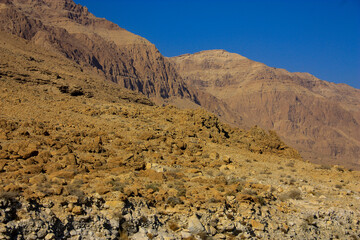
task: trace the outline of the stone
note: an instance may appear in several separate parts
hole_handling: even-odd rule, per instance
[[[223,158],[222,159],[225,164],[230,164],[232,161],[230,157],[228,156],[223,156]]]
[[[180,232],[181,236],[183,239],[186,238],[190,238],[192,235],[191,231],[190,233],[189,230],[185,229]]]
[[[307,185],[305,185],[301,187],[301,189],[303,192],[310,193],[314,193],[314,189],[315,190],[313,186]]]
[[[210,153],[209,157],[211,160],[215,160],[219,159],[219,153],[215,152],[211,152],[213,153]]]
[[[72,210],[72,213],[76,215],[81,215],[83,212],[83,210],[81,206],[74,206]]]
[[[222,234],[216,234],[213,238],[213,239],[218,240],[222,240],[226,239],[226,235]]]
[[[209,232],[213,237],[217,232],[217,230],[212,226],[210,226],[209,228]]]
[[[36,233],[35,232],[31,232],[33,233],[28,234],[26,239],[29,240],[37,240],[38,238]]]
[[[45,236],[45,240],[51,240],[55,239],[55,234],[53,233],[49,233]]]
[[[122,210],[124,208],[125,204],[125,202],[123,201],[106,201],[104,205],[105,208],[111,209],[115,210],[113,209]]]
[[[200,221],[196,214],[189,218],[188,223],[188,229],[191,233],[196,234],[200,233],[205,231],[205,229],[203,225]]]
[[[18,153],[19,154],[21,158],[26,159],[31,158],[29,157],[37,156],[39,152],[38,153],[38,148],[37,144],[33,143],[29,143],[27,146],[19,150]]]
[[[142,232],[138,232],[130,237],[132,238],[130,239],[137,240],[147,240],[149,239],[146,233]]]
[[[251,224],[253,229],[256,230],[258,230],[263,231],[265,226],[263,225],[265,224],[263,224],[258,221],[252,219],[250,220],[250,224]]]
[[[43,238],[47,235],[47,230],[44,228],[40,229],[37,233],[37,237],[42,239]]]
[[[222,173],[223,172],[227,170],[229,170],[227,166],[228,165],[222,165],[222,167],[221,165],[219,169]]]

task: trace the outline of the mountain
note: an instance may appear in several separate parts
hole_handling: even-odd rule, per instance
[[[221,50],[211,50],[192,54],[187,54],[176,57],[169,58],[188,85],[207,93],[220,100],[228,107],[228,111],[242,115],[241,121],[237,121],[237,126],[248,127],[256,124],[262,128],[275,130],[287,143],[299,150],[303,157],[317,163],[328,164],[339,164],[360,170],[360,90],[344,84],[335,84],[321,80],[308,73],[291,73],[283,69],[278,69],[246,58],[240,55]],[[232,122],[236,119],[228,119],[228,116],[220,116],[228,122]]]
[[[338,166],[328,167],[303,161],[296,150],[286,145],[273,131],[268,132],[256,126],[246,131],[223,123],[214,115],[202,109],[191,109],[181,110],[172,106],[157,106],[142,94],[125,89],[94,69],[82,66],[58,51],[0,30],[0,239],[105,239],[244,239],[254,238],[265,239],[312,239],[315,234],[318,239],[356,239],[360,237],[359,192],[360,172],[347,170]]]
[[[145,39],[129,32],[113,23],[95,16],[88,12],[87,8],[76,4],[71,0],[21,0],[7,1],[3,0],[0,18],[0,29],[31,41],[40,46],[57,51],[80,65],[94,68],[99,74],[103,74],[107,79],[132,90],[136,90],[159,101],[173,97],[186,98],[192,98],[191,93],[168,61],[159,52],[154,45]]]
[[[305,159],[324,164],[339,164],[359,170],[360,136],[359,90],[343,85],[334,84],[322,81],[309,74],[303,73],[290,73],[285,70],[272,68],[260,63],[255,62],[239,55],[225,52],[221,50],[207,51],[192,55],[185,55],[173,58],[165,58],[152,43],[141,37],[129,32],[106,19],[97,18],[84,7],[75,3],[71,0],[1,0],[0,30],[15,35],[49,51],[58,53],[77,64],[85,71],[89,68],[95,74],[102,77],[105,82],[113,82],[121,86],[144,94],[157,104],[170,104],[183,108],[195,109],[201,107],[221,117],[221,120],[234,126],[249,128],[255,125],[277,131],[286,142],[299,150]]]
[[[141,37],[131,33],[111,22],[97,17],[88,12],[87,8],[77,4],[70,0],[17,0],[13,1],[3,1],[0,18],[0,29],[28,40],[38,45],[60,53],[83,67],[89,67],[99,74],[103,75],[106,79],[126,88],[140,92],[149,97],[157,104],[172,104],[182,108],[198,108],[202,105],[215,114],[229,116],[225,119],[234,119],[236,123],[242,116],[228,110],[226,104],[210,95],[187,86],[174,68],[165,57],[163,57],[153,44]]]
[[[287,239],[358,239],[360,230],[359,199],[360,172],[347,170],[339,166],[318,165],[303,161],[298,152],[284,143],[274,131],[266,131],[257,126],[244,130],[223,123],[217,116],[197,107],[194,101],[237,124],[242,124],[246,119],[232,112],[227,102],[205,91],[190,90],[170,61],[162,56],[146,41],[106,21],[93,17],[86,9],[67,0],[10,1],[0,0],[0,239],[105,239]],[[166,101],[191,106],[196,109],[180,109],[170,105],[156,105],[152,100]],[[120,34],[113,42],[100,33],[113,28],[112,34]],[[125,77],[110,71],[109,66],[124,73]],[[159,61],[154,61],[153,56],[160,56]]]

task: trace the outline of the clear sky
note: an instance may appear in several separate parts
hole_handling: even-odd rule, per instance
[[[242,55],[250,59],[261,62],[273,67],[284,68],[292,72],[308,72],[321,79],[337,83],[345,83],[360,89],[360,0],[101,0],[75,0],[75,2],[88,7],[90,12],[99,17],[103,17],[134,33],[143,37],[154,43],[163,55],[168,57],[212,49],[222,49]]]

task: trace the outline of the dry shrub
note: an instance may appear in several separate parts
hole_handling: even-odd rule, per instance
[[[176,222],[172,221],[171,220],[168,224],[169,228],[173,231],[175,232],[176,231],[180,228]]]
[[[20,196],[20,192],[16,191],[4,192],[6,191],[1,191],[0,194],[0,199],[7,201],[13,202]]]
[[[302,199],[301,195],[301,191],[297,189],[292,189],[294,190],[291,190],[280,195],[279,198],[281,201],[285,201],[289,199],[293,199],[300,200]]]
[[[151,189],[155,192],[158,192],[159,190],[160,184],[152,183],[146,185],[146,189]]]

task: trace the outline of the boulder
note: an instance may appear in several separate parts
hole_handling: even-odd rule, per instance
[[[200,233],[205,231],[205,229],[203,225],[200,221],[196,214],[189,218],[188,223],[188,229],[191,233],[196,234]]]

